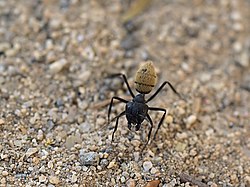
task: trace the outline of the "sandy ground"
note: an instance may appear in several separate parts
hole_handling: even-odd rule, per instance
[[[63,0],[26,1],[0,0],[0,154],[0,186],[136,186],[160,187],[181,186],[238,186],[245,187],[250,186],[250,34],[250,0],[199,0],[187,1],[155,0],[125,28],[121,20],[123,14],[128,10],[129,1]],[[124,73],[128,78],[129,83],[136,94],[133,83],[135,73],[141,63],[146,60],[153,60],[158,76],[156,90],[163,81],[170,81],[186,100],[182,100],[167,87],[148,105],[168,109],[168,114],[156,137],[142,153],[142,148],[146,141],[148,130],[147,122],[143,123],[140,131],[132,132],[128,130],[125,117],[120,119],[113,144],[111,138],[115,123],[107,124],[107,115],[109,102],[114,95],[130,100],[131,98],[121,78],[106,78],[113,73]],[[123,103],[113,106],[111,117],[114,117],[125,109]],[[161,117],[161,112],[149,112],[155,128]]]

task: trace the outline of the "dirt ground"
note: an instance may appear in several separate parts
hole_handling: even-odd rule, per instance
[[[141,14],[132,17],[128,24],[123,24],[124,15],[129,14],[132,1],[72,0],[41,0],[31,1],[0,0],[0,157],[0,186],[94,186],[145,186],[149,187],[194,186],[228,187],[235,186],[246,187],[250,186],[250,13],[250,0],[194,0],[190,1],[180,0],[154,0],[143,10],[136,10]],[[122,116],[112,144],[111,137],[116,122],[107,124],[108,106],[111,98],[115,95],[128,100],[132,99],[121,78],[108,78],[111,73],[125,73],[134,92],[134,77],[139,65],[148,60],[153,60],[158,76],[158,82],[154,90],[145,97],[147,98],[167,79],[185,99],[181,99],[167,86],[147,105],[167,109],[168,113],[155,139],[142,151],[149,129],[146,120],[139,131],[134,132],[128,131],[126,118]],[[154,132],[163,113],[151,111],[150,115],[154,124]],[[114,104],[111,114],[112,118],[124,110],[125,104]]]

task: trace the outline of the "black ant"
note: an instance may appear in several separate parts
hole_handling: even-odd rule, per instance
[[[126,103],[125,111],[122,112],[117,116],[111,120],[112,121],[116,119],[116,124],[112,136],[112,141],[113,143],[114,135],[118,126],[119,118],[125,115],[127,119],[128,123],[128,129],[138,131],[140,128],[143,121],[146,120],[149,122],[150,128],[148,135],[148,139],[143,149],[144,150],[150,139],[151,134],[153,127],[153,123],[151,118],[148,112],[149,110],[154,111],[159,111],[163,112],[163,116],[161,118],[157,128],[154,135],[154,140],[159,129],[162,124],[166,114],[166,109],[162,108],[154,107],[150,107],[146,104],[150,101],[155,98],[155,97],[162,89],[167,83],[174,93],[178,95],[181,99],[181,96],[175,89],[170,82],[166,81],[162,83],[162,84],[154,94],[146,100],[144,95],[151,92],[156,83],[157,78],[156,74],[155,69],[152,62],[149,61],[140,66],[140,67],[136,74],[135,81],[135,90],[140,93],[135,96],[130,87],[128,83],[127,79],[125,75],[120,73],[111,75],[111,78],[119,76],[122,76],[126,85],[127,85],[128,90],[133,98],[132,101],[128,101],[122,98],[114,96],[111,100],[108,111],[108,124],[110,123],[110,115],[114,99],[115,99],[121,102]]]

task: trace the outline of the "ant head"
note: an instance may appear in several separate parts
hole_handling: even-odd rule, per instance
[[[128,126],[129,130],[134,131],[138,131],[140,128],[141,124],[136,124],[128,123]]]
[[[157,77],[155,69],[152,61],[147,61],[141,65],[136,73],[135,80],[135,89],[140,93],[144,94],[148,94],[152,90],[156,83],[157,79]]]

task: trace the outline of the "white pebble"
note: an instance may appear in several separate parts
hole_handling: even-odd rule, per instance
[[[190,115],[186,120],[186,125],[189,127],[196,122],[197,118],[195,115]]]
[[[89,80],[90,76],[92,75],[90,71],[85,71],[81,73],[78,77],[78,79],[82,81],[84,83]]]
[[[58,73],[69,63],[65,60],[67,59],[61,59],[57,61],[56,61],[49,66],[49,71],[52,73]]]
[[[122,183],[125,183],[126,182],[126,178],[123,176],[121,176],[121,179],[120,179]]]
[[[41,183],[45,182],[47,178],[45,177],[47,176],[42,175],[40,176],[39,177],[39,182]]]
[[[2,175],[4,176],[8,176],[8,171],[2,171]]]
[[[150,171],[151,174],[155,174],[157,171],[157,170],[154,166]]]
[[[146,161],[143,163],[143,167],[144,171],[148,172],[153,166],[152,162],[150,161]]]
[[[38,150],[37,148],[29,148],[25,154],[27,158],[36,153]]]
[[[41,168],[39,170],[40,173],[45,173],[46,171],[46,170],[45,166],[41,166]]]
[[[75,174],[73,174],[71,180],[72,184],[73,183],[77,182],[77,175]]]
[[[54,165],[52,161],[49,161],[48,164],[48,168],[52,169]]]
[[[194,149],[192,149],[189,154],[192,156],[196,156],[197,155],[197,151]]]

